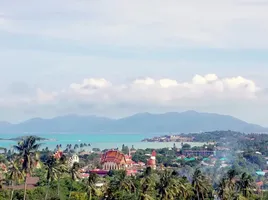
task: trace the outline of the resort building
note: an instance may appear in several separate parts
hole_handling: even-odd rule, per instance
[[[181,154],[187,157],[190,156],[198,156],[196,157],[203,156],[208,156],[215,155],[215,151],[203,150],[182,150]]]
[[[127,161],[125,155],[121,152],[117,150],[110,150],[101,155],[101,164],[103,169],[106,170],[114,170],[125,169],[127,166]]]

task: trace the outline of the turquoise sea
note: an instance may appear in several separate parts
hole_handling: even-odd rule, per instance
[[[149,133],[151,134],[145,133],[111,133],[107,134],[103,133],[91,133],[87,134],[71,133],[53,133],[49,134],[37,134],[39,136],[50,140],[48,141],[42,141],[42,149],[47,147],[50,149],[54,149],[57,145],[61,144],[64,149],[68,143],[73,145],[82,143],[91,144],[90,148],[98,148],[102,149],[121,148],[123,144],[131,147],[132,145],[136,148],[142,149],[149,148],[154,148],[173,147],[174,142],[165,142],[161,143],[155,142],[141,142],[142,139],[146,138],[150,138],[155,136],[166,135],[166,133]],[[17,143],[16,141],[4,140],[0,140],[0,147],[10,148]],[[22,136],[30,134],[0,134],[0,138],[6,139],[19,137]],[[203,143],[187,143],[193,146],[199,146],[203,145]],[[176,143],[176,147],[181,147],[181,143]]]

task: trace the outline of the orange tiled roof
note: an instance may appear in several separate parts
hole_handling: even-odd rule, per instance
[[[121,162],[126,163],[126,159],[124,154],[119,151],[115,150],[111,150],[106,152],[102,155],[101,159],[101,163],[108,162],[114,162],[118,164],[123,163]]]
[[[256,185],[259,187],[263,186],[264,182],[263,184],[263,181],[259,181],[261,182],[256,182]]]

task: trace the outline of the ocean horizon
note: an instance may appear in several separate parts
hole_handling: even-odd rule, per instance
[[[181,142],[142,142],[140,141],[146,138],[151,138],[156,136],[167,135],[167,133],[92,133],[84,134],[86,133],[81,134],[77,133],[56,133],[36,134],[20,133],[16,134],[15,133],[11,134],[0,134],[0,138],[4,139],[8,139],[13,138],[30,135],[35,135],[44,138],[49,139],[45,141],[41,141],[42,145],[40,149],[48,147],[50,149],[55,149],[57,145],[61,145],[64,150],[68,143],[73,145],[78,144],[84,143],[91,145],[85,149],[89,150],[93,148],[100,148],[101,150],[106,149],[112,149],[121,148],[123,144],[131,148],[132,146],[137,149],[143,149],[150,148],[154,149],[163,148],[168,148],[173,147],[174,143],[177,147],[181,147]],[[5,148],[10,149],[15,145],[16,145],[17,141],[5,140],[0,140],[0,146]],[[191,142],[186,142],[192,146],[200,146],[204,143]]]

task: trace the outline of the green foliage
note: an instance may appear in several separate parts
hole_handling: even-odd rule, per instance
[[[69,199],[72,200],[87,200],[87,194],[84,192],[71,192],[70,197]]]
[[[146,151],[144,150],[139,149],[133,154],[132,159],[133,161],[138,162],[142,162],[146,163],[146,162],[148,158],[149,157],[145,155],[146,153]]]
[[[123,143],[122,148],[122,150],[121,150],[124,154],[128,154],[129,152],[129,147],[124,145]]]

